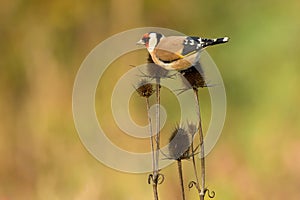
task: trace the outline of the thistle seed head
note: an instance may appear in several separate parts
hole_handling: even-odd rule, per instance
[[[142,97],[148,98],[153,94],[155,90],[153,89],[153,85],[146,80],[147,79],[142,79],[138,84],[136,88],[137,93]]]
[[[185,70],[180,71],[180,73],[184,76],[185,80],[184,79],[185,84],[189,84],[188,83],[192,86],[193,89],[197,89],[201,87],[202,88],[207,86],[205,80],[203,71],[201,67],[200,63],[197,63],[196,65],[189,68]]]
[[[176,127],[171,136],[169,140],[169,154],[170,158],[176,160],[187,159],[189,154],[189,150],[191,142],[190,137],[188,133],[185,129],[180,127]]]

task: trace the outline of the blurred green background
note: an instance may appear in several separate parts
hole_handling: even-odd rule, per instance
[[[300,199],[300,114],[300,94],[299,90],[300,80],[300,40],[300,0],[282,1],[275,0],[249,1],[208,1],[190,0],[182,1],[168,0],[164,1],[118,0],[87,1],[55,0],[51,1],[21,0],[2,0],[0,8],[0,192],[0,200],[25,199],[110,199],[153,199],[151,186],[147,184],[147,174],[126,174],[108,168],[92,157],[81,143],[73,123],[72,112],[72,89],[74,80],[81,63],[88,53],[100,42],[112,35],[135,27],[154,26],[174,29],[189,35],[196,35],[209,37],[228,36],[232,39],[228,44],[207,50],[218,65],[226,87],[228,104],[227,115],[224,130],[219,141],[207,158],[207,186],[216,192],[215,200],[254,199]],[[167,180],[159,188],[161,199],[180,199],[180,192],[175,164],[163,170]],[[120,146],[130,146],[130,150],[139,151],[139,145],[127,144],[128,138],[119,139],[120,133],[109,136]],[[124,67],[109,74],[118,77],[130,69],[130,64],[136,64],[134,55],[131,62],[123,62]],[[112,121],[108,120],[106,124],[109,130],[119,130]],[[188,193],[189,199],[197,199],[196,191],[192,190]],[[107,81],[108,87],[112,87],[115,79]],[[143,102],[136,101],[143,106]],[[187,178],[192,175],[186,173]],[[190,170],[188,165],[186,171]]]

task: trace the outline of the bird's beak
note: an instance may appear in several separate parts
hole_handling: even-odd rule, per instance
[[[135,44],[140,45],[145,45],[145,42],[142,40],[140,40]]]

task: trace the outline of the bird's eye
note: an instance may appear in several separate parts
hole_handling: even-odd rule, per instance
[[[145,44],[149,43],[149,39],[151,38],[147,37],[143,37],[142,39],[145,43]]]

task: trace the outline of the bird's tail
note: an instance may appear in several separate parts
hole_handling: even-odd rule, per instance
[[[212,46],[218,44],[225,43],[229,41],[229,38],[228,37],[225,37],[221,38],[211,39],[201,38],[201,46],[204,48],[208,46]]]

